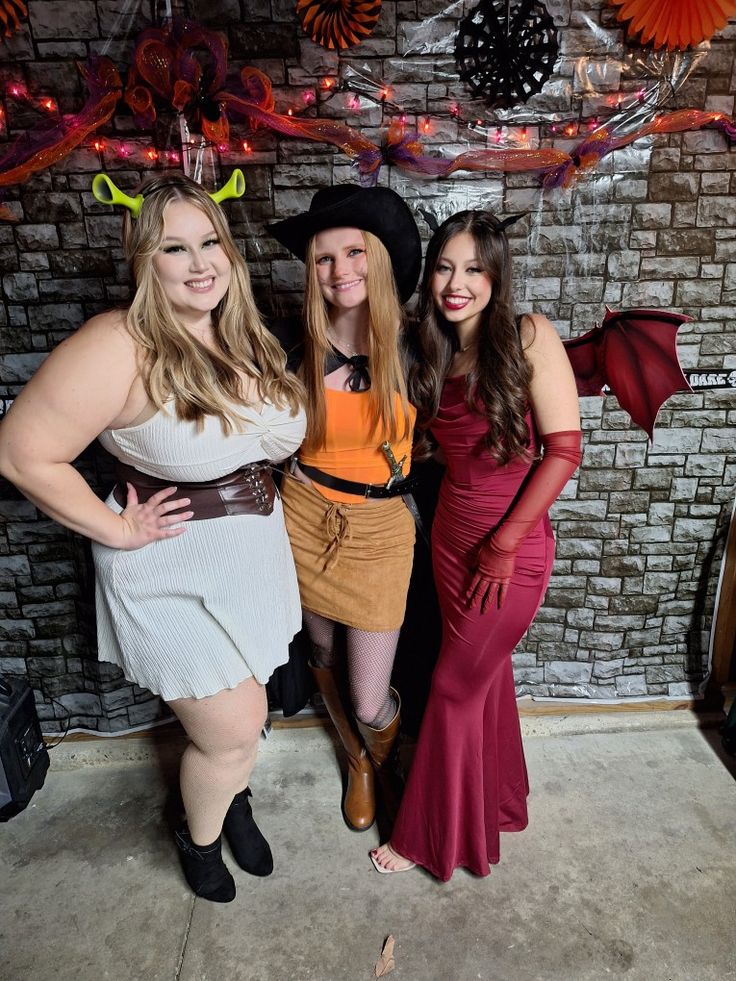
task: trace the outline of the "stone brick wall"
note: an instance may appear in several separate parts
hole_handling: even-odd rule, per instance
[[[653,447],[611,398],[582,400],[585,462],[553,511],[558,539],[556,568],[544,606],[514,658],[520,691],[531,694],[613,699],[631,696],[690,696],[703,680],[719,560],[736,474],[734,390],[723,389],[673,397],[661,411]],[[670,307],[694,317],[680,333],[680,353],[686,369],[736,369],[734,322],[736,291],[736,154],[718,133],[705,131],[648,139],[604,159],[596,171],[565,190],[542,191],[535,175],[460,174],[446,181],[419,180],[384,166],[379,179],[406,196],[428,238],[420,207],[442,218],[457,209],[478,205],[527,215],[512,230],[519,308],[547,314],[564,336],[580,333],[602,317],[604,305]],[[489,117],[481,103],[471,101],[453,70],[451,37],[472,3],[443,4],[435,0],[384,0],[379,25],[371,39],[338,57],[307,41],[296,22],[293,0],[196,0],[173,8],[229,35],[231,73],[250,63],[272,78],[277,106],[345,120],[380,141],[380,125],[403,110],[409,125],[430,121],[426,147],[451,154],[487,145],[466,120]],[[0,672],[29,676],[47,729],[66,724],[112,732],[152,721],[161,710],[157,700],[95,661],[91,574],[87,545],[42,516],[13,489],[4,484],[0,504]],[[2,376],[0,398],[12,399],[46,353],[90,315],[128,296],[127,275],[119,248],[120,217],[92,200],[89,188],[101,158],[88,146],[5,196],[18,222],[0,224]],[[357,179],[348,159],[332,147],[235,129],[235,136],[248,139],[252,151],[207,152],[205,178],[218,181],[236,164],[246,169],[247,197],[228,207],[233,227],[250,264],[258,297],[264,310],[287,311],[299,306],[302,269],[265,233],[265,222],[304,209],[318,185]],[[102,52],[126,68],[137,32],[155,17],[154,5],[91,0],[31,0],[29,20],[13,39],[0,41],[0,87],[22,79],[32,96],[53,95],[62,112],[78,111],[84,96],[75,61]],[[540,136],[534,112],[587,117],[603,108],[610,94],[642,84],[628,69],[639,57],[634,47],[621,62],[623,34],[604,0],[546,0],[560,32],[560,56],[554,76],[527,105],[531,146]],[[668,107],[692,107],[733,113],[736,78],[733,23],[715,40]],[[127,188],[151,165],[144,157],[151,140],[136,133],[130,116],[122,108],[105,132],[112,144],[102,155],[104,165]],[[4,139],[39,125],[40,112],[5,95]],[[109,486],[109,461],[92,447],[78,463],[96,489]],[[315,91],[317,104],[304,111],[303,91]],[[329,93],[318,84],[323,75],[339,81]],[[376,95],[384,83],[391,89],[384,105]],[[129,154],[123,159],[112,149],[124,140]],[[334,91],[344,81],[363,94]],[[461,119],[448,112],[453,100],[461,107]],[[494,145],[495,121],[487,141]]]

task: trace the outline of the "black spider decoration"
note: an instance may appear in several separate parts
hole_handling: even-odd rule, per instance
[[[539,92],[552,73],[559,49],[555,25],[543,4],[537,0],[481,0],[480,4],[460,23],[455,49],[455,56],[460,77],[470,88],[474,95],[482,96],[491,107],[509,107],[528,100],[532,95]]]

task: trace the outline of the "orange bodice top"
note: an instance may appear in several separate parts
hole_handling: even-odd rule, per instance
[[[324,448],[317,450],[300,449],[300,460],[325,472],[344,479],[365,483],[383,484],[390,478],[390,467],[380,445],[387,437],[381,428],[372,431],[369,390],[357,392],[325,388],[326,410],[326,439]],[[404,477],[410,472],[412,436],[416,412],[413,406],[409,405],[410,431],[406,438],[402,438],[403,418],[400,398],[397,393],[395,400],[399,437],[390,445],[397,461],[406,456],[403,471]],[[315,482],[313,487],[330,500],[345,503],[365,502],[366,498],[328,488]]]

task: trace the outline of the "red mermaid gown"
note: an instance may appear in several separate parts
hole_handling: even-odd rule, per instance
[[[418,740],[417,749],[391,839],[391,847],[445,882],[459,866],[481,876],[489,875],[489,865],[499,862],[499,831],[521,831],[526,827],[528,783],[515,696],[511,654],[534,618],[544,596],[554,560],[554,538],[546,515],[525,539],[518,553],[514,574],[502,609],[493,608],[483,614],[467,607],[466,596],[475,549],[510,508],[530,468],[530,461],[517,459],[498,467],[482,444],[488,426],[481,415],[471,412],[465,404],[465,378],[458,376],[447,378],[432,433],[448,458],[432,532],[433,568],[443,622],[442,644]]]

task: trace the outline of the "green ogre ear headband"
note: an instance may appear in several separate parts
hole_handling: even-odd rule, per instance
[[[112,205],[120,205],[130,210],[132,218],[137,218],[139,214],[144,201],[144,196],[141,192],[134,198],[127,195],[116,186],[107,174],[101,173],[96,175],[92,183],[92,192],[95,198],[102,203]],[[219,204],[230,198],[240,198],[245,192],[245,179],[243,173],[240,169],[234,169],[227,183],[217,191],[209,194],[213,201]]]

